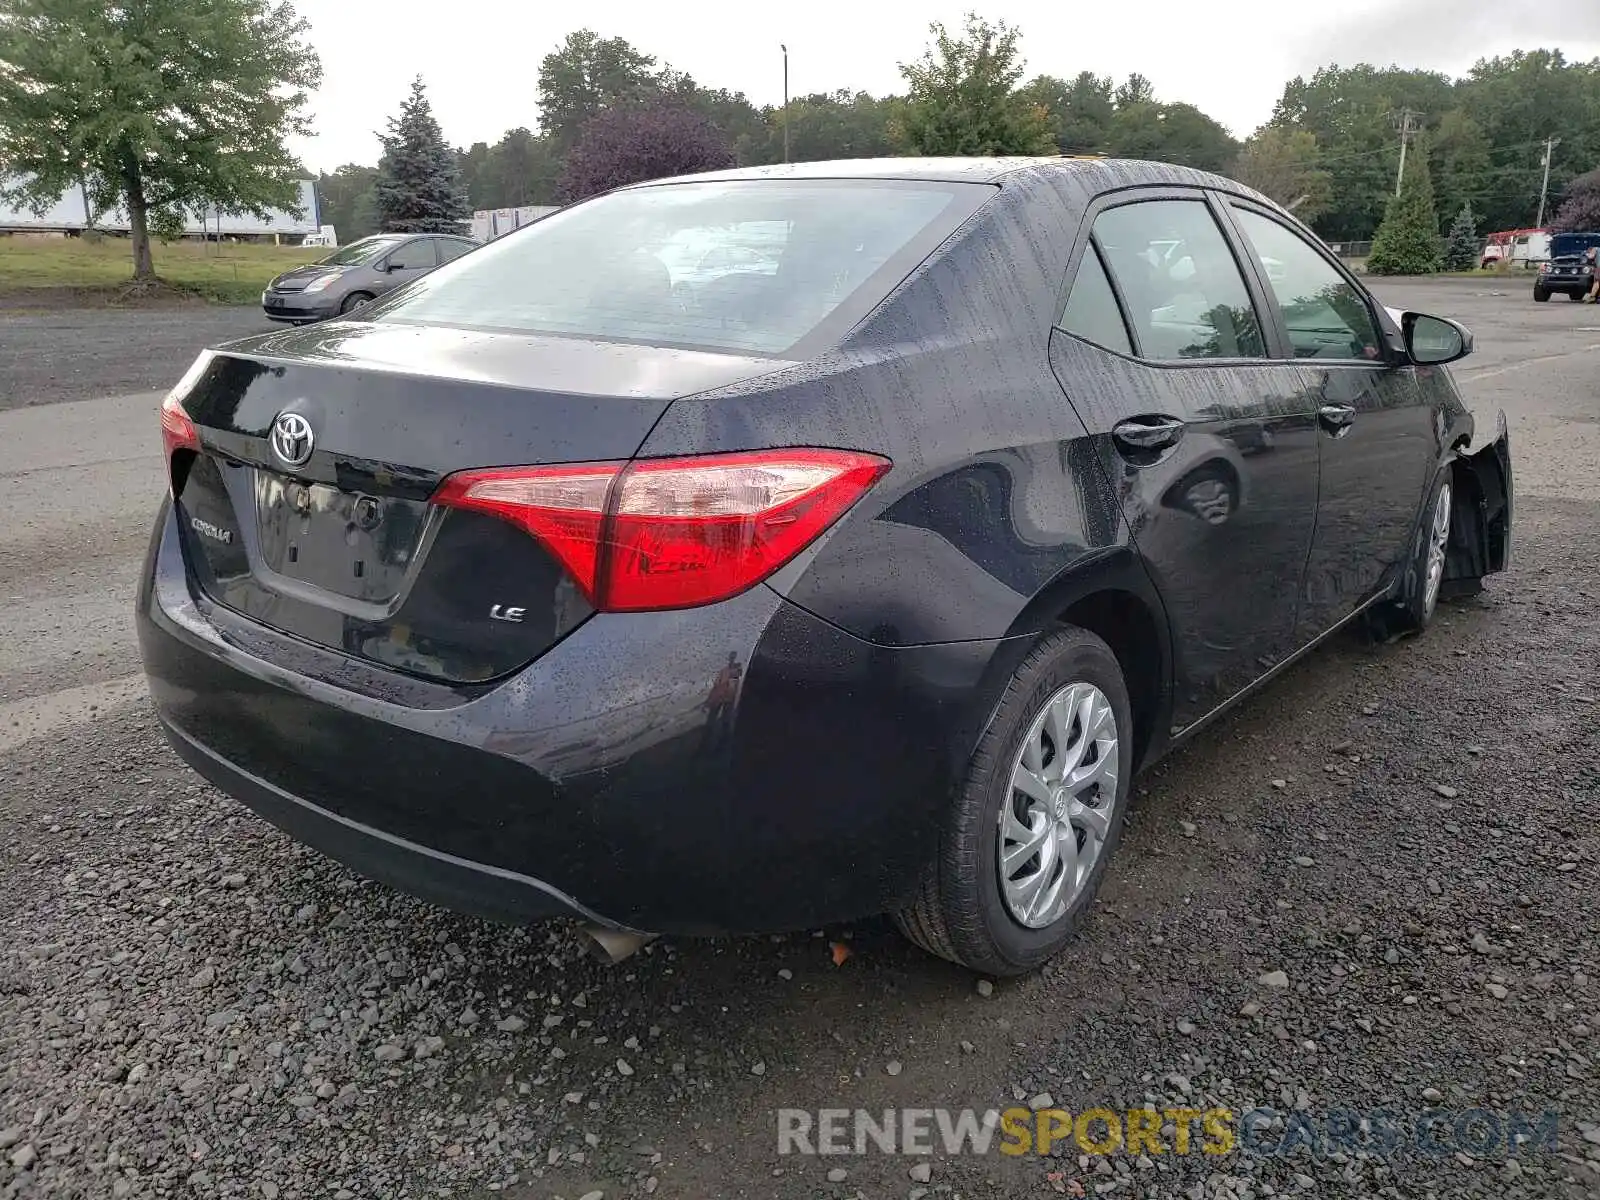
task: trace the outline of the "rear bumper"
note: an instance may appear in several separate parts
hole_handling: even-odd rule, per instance
[[[494,920],[516,922],[556,916],[578,916],[610,923],[538,879],[449,855],[339,815],[288,792],[244,770],[207,747],[162,716],[164,732],[176,752],[196,772],[288,834],[373,879],[455,910]]]
[[[698,934],[792,930],[879,913],[906,903],[936,845],[947,798],[1021,644],[992,641],[890,649],[855,639],[760,587],[715,607],[673,613],[595,616],[525,669],[493,685],[455,688],[399,676],[245,621],[191,591],[170,509],[163,507],[136,608],[139,639],[154,702],[176,749],[202,775],[293,836],[379,880],[460,911],[514,921],[567,913],[638,931]],[[708,693],[731,653],[744,668],[738,701],[728,709],[707,707]]]

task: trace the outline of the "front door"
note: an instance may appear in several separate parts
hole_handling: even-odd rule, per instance
[[[1408,558],[1413,530],[1440,455],[1434,412],[1422,402],[1413,367],[1390,363],[1369,297],[1303,235],[1264,210],[1234,201],[1232,217],[1259,260],[1282,317],[1292,349],[1317,404],[1320,429],[1320,481],[1316,532],[1307,566],[1300,610],[1301,640],[1310,640],[1333,626],[1391,585]]]
[[[1210,203],[1201,193],[1163,193],[1157,198],[1119,202],[1096,216],[1052,349],[1053,364],[1079,414],[1097,437],[1102,461],[1116,488],[1132,537],[1167,610],[1174,655],[1174,733],[1189,726],[1297,650],[1297,597],[1315,519],[1318,471],[1316,414],[1296,365],[1270,356],[1254,301]]]
[[[437,266],[436,239],[423,237],[404,243],[389,255],[387,273],[382,276],[381,291],[390,290],[419,277]]]

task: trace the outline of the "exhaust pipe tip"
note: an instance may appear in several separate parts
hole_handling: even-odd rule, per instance
[[[655,940],[660,935],[637,933],[607,928],[594,924],[582,924],[579,928],[589,952],[596,960],[608,965],[615,965],[630,957],[644,946]]]

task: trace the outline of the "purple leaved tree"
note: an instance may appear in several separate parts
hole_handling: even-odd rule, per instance
[[[566,160],[559,186],[563,201],[573,202],[615,187],[664,177],[732,167],[737,161],[728,140],[716,126],[699,114],[681,106],[665,104],[608,108],[586,122]]]
[[[1570,180],[1564,192],[1564,199],[1553,220],[1552,227],[1559,232],[1579,232],[1600,231],[1600,169],[1596,169]]]

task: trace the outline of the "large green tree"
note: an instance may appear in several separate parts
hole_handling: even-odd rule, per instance
[[[1045,75],[1034,78],[1021,90],[1025,98],[1048,111],[1056,145],[1063,154],[1090,154],[1106,152],[1110,143],[1110,131],[1116,108],[1113,79],[1084,71],[1070,81]]]
[[[1394,189],[1399,149],[1398,124],[1408,110],[1417,122],[1435,120],[1453,105],[1452,81],[1438,73],[1360,64],[1352,67],[1331,66],[1320,69],[1309,79],[1298,77],[1288,82],[1273,114],[1272,125],[1308,131],[1315,135],[1320,151],[1319,165],[1328,170],[1332,195],[1327,209],[1317,223],[1318,231],[1331,240],[1358,240],[1372,237]]]
[[[1226,171],[1237,155],[1238,145],[1224,127],[1192,105],[1181,103],[1164,104],[1151,99],[1140,99],[1119,106],[1114,114],[1108,135],[1109,151],[1119,157],[1154,160],[1216,172]]]
[[[554,203],[562,160],[548,138],[536,135],[526,128],[519,127],[509,131],[494,145],[488,148],[478,178],[484,200],[478,207],[495,208]]]
[[[1600,162],[1600,61],[1569,63],[1559,51],[1541,49],[1480,61],[1455,89],[1459,105],[1483,134],[1487,161],[1475,183],[1469,176],[1454,191],[1469,195],[1488,231],[1529,226],[1537,219],[1546,138],[1558,138],[1551,157],[1550,196],[1556,196],[1569,180]]]
[[[1017,88],[1025,67],[1019,51],[1020,31],[1002,21],[992,24],[969,12],[959,34],[953,34],[937,21],[929,26],[934,42],[917,62],[900,65],[909,90],[895,128],[896,141],[907,153],[927,155],[1023,155],[1052,153],[1056,148],[1048,111]]]
[[[1304,221],[1312,221],[1327,208],[1333,196],[1328,171],[1319,165],[1319,151],[1315,135],[1309,131],[1269,125],[1261,128],[1245,142],[1232,169],[1233,177],[1293,211]]]
[[[323,223],[332,224],[340,241],[347,243],[377,232],[379,227],[376,193],[378,171],[373,167],[356,164],[346,164],[330,174],[319,175],[317,186]]]
[[[609,107],[635,104],[677,84],[674,73],[658,69],[654,56],[643,53],[621,38],[602,38],[592,30],[583,29],[569,34],[558,49],[544,56],[538,74],[538,104],[540,132],[551,141],[558,155],[564,155],[577,140],[587,122]]]
[[[895,152],[889,129],[894,107],[889,100],[877,99],[868,94],[842,91],[831,94],[815,94],[792,98],[788,111],[790,160],[798,162],[886,156]],[[750,153],[741,153],[741,160],[776,163],[782,159],[784,111],[775,107],[769,114],[764,143]]]
[[[102,0],[0,0],[0,177],[13,176],[5,196],[43,211],[71,187],[85,186],[95,207],[121,206],[129,216],[134,279],[154,278],[150,233],[177,233],[191,211],[252,212],[297,206],[299,166],[286,147],[286,137],[310,132],[304,106],[322,76],[318,58],[305,39],[308,27],[289,4],[256,0],[142,0],[126,4]]]
[[[461,183],[456,155],[445,140],[426,95],[425,84],[416,77],[398,115],[389,120],[388,131],[382,138],[384,151],[379,164],[376,190],[377,210],[384,231],[415,233],[461,233],[472,213]]]
[[[1428,160],[1427,145],[1414,146],[1408,159],[1400,193],[1388,202],[1384,219],[1376,231],[1367,263],[1368,272],[1381,275],[1407,275],[1435,273],[1442,264],[1442,248]]]

